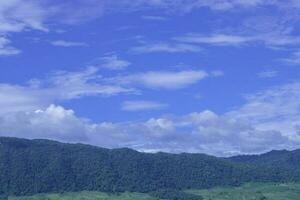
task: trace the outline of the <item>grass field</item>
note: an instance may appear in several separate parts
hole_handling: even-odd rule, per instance
[[[239,187],[217,188],[206,190],[189,190],[186,192],[204,197],[204,200],[300,200],[300,184],[276,184],[249,183]],[[97,192],[80,192],[76,193],[52,194],[45,194],[37,195],[30,197],[10,197],[9,200],[156,200],[156,199],[146,194],[134,193],[123,193],[119,195],[110,195],[105,193]]]
[[[137,193],[123,193],[119,195],[112,195],[104,193],[98,192],[77,192],[79,193],[74,193],[54,194],[45,194],[37,195],[30,197],[9,197],[9,200],[156,200],[148,195]]]
[[[216,188],[208,190],[191,190],[186,191],[193,194],[200,195],[206,200],[300,200],[300,184],[273,184],[249,183],[240,187]]]

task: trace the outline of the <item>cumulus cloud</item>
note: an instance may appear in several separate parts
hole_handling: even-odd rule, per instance
[[[109,122],[93,123],[86,119],[78,118],[72,110],[68,110],[59,106],[52,105],[45,109],[29,112],[23,112],[11,113],[7,115],[0,116],[0,135],[31,138],[44,138],[57,140],[65,142],[78,142],[91,144],[109,148],[124,147],[134,148],[141,151],[150,152],[164,151],[176,153],[181,152],[200,152],[223,156],[233,155],[243,153],[258,153],[277,148],[289,148],[298,143],[296,143],[276,130],[260,130],[248,123],[236,120],[227,116],[218,115],[210,111],[205,111],[197,113],[192,113],[182,116],[153,118],[143,122],[111,123]]]
[[[205,110],[201,112],[195,112],[179,116],[169,115],[138,122],[128,122],[116,123],[106,122],[94,123],[87,119],[80,118],[76,116],[74,111],[59,106],[51,105],[42,109],[26,111],[12,111],[8,113],[0,115],[0,135],[33,138],[44,138],[53,139],[66,142],[81,142],[110,148],[123,147],[128,147],[147,152],[165,151],[170,152],[200,152],[223,156],[240,154],[257,153],[265,152],[274,149],[290,149],[297,148],[300,144],[299,128],[300,104],[298,100],[300,97],[300,82],[295,82],[288,84],[271,88],[246,97],[246,103],[238,108],[223,114],[218,114],[209,110]],[[32,101],[30,98],[25,101]]]
[[[87,47],[88,45],[87,43],[81,42],[68,41],[62,40],[55,40],[57,41],[53,41],[50,43],[54,46],[67,47]]]
[[[86,133],[87,133],[86,124],[87,123],[84,119],[80,119],[75,116],[73,111],[65,109],[59,106],[50,105],[49,107],[44,110],[39,110],[27,112],[17,112],[5,114],[0,116],[0,127],[1,131],[0,135],[3,135],[15,137],[36,138],[42,138],[55,139],[61,141],[67,141],[74,142],[82,140],[83,143],[88,140]],[[14,122],[16,126],[12,131]]]
[[[82,142],[111,148],[118,147],[131,147],[142,151],[195,152],[201,152],[219,155],[229,155],[241,153],[258,153],[274,149],[299,147],[300,117],[300,86],[299,82],[284,85],[247,96],[245,104],[225,114],[218,114],[209,110],[178,116],[163,116],[140,122],[127,122],[119,123],[103,122],[97,123],[76,116],[74,111],[53,104],[61,101],[79,98],[86,96],[109,96],[124,93],[135,93],[136,89],[130,87],[157,89],[181,89],[197,83],[208,77],[223,76],[223,71],[208,72],[197,70],[173,71],[151,71],[107,78],[100,75],[98,69],[93,66],[82,71],[76,72],[68,72],[64,71],[53,73],[43,80],[31,80],[27,85],[0,84],[0,135],[33,138],[45,138],[58,140],[66,142]],[[125,11],[154,8],[161,8],[166,11],[178,11],[187,12],[199,8],[207,7],[216,11],[239,10],[258,6],[271,5],[284,9],[288,8],[299,9],[299,3],[292,1],[285,2],[274,0],[267,1],[259,0],[242,1],[238,0],[136,0],[132,1],[124,0],[119,1],[91,0],[84,1],[76,0],[68,0],[61,3],[57,1],[42,1],[0,0],[0,55],[14,55],[20,53],[10,40],[11,33],[33,30],[48,31],[46,24],[50,22],[59,23],[76,23],[83,20],[93,19],[111,11]],[[231,45],[238,46],[251,43],[260,43],[273,46],[290,45],[298,45],[300,41],[299,37],[292,33],[292,27],[284,28],[278,25],[274,32],[269,33],[274,27],[267,29],[264,23],[260,27],[256,26],[253,34],[241,31],[237,33],[215,33],[206,35],[195,33],[191,33],[175,38],[169,43],[146,44],[135,47],[136,52],[200,52],[199,44],[218,45],[226,46]],[[102,57],[103,67],[111,69],[123,69],[131,64],[114,55]],[[125,102],[122,109],[133,110],[142,110],[146,109],[163,108],[162,104],[155,102],[142,102]],[[80,46],[84,44],[70,41],[58,41],[57,45],[68,46]],[[297,51],[291,58],[284,60],[290,63],[299,64]],[[261,76],[268,77],[275,75],[269,72]],[[254,20],[256,24],[262,20]],[[248,27],[253,27],[249,21]]]
[[[165,104],[156,102],[148,101],[124,101],[122,105],[122,110],[127,111],[135,111],[152,110],[163,109],[167,107],[169,105]]]

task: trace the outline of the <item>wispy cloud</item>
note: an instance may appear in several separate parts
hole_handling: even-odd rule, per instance
[[[50,42],[53,46],[66,47],[85,47],[90,46],[87,43],[81,42],[68,41],[62,40],[58,40]]]
[[[15,55],[21,53],[21,50],[15,48],[10,46],[10,40],[6,39],[8,38],[0,37],[0,56],[8,56]]]
[[[198,152],[224,156],[249,153],[259,153],[268,151],[272,149],[293,148],[300,144],[297,132],[296,126],[293,126],[292,132],[285,133],[282,128],[287,127],[273,126],[266,126],[262,127],[255,123],[249,118],[243,119],[238,119],[240,110],[237,110],[238,113],[230,113],[223,115],[219,115],[209,110],[191,113],[180,116],[169,116],[154,118],[140,122],[133,122],[113,123],[109,122],[93,123],[86,119],[78,118],[73,110],[68,110],[60,106],[51,105],[47,108],[30,112],[18,113],[12,113],[0,116],[0,127],[3,133],[17,137],[54,139],[66,142],[80,142],[112,148],[121,147],[128,147],[143,151],[150,152],[164,151],[169,152]],[[270,119],[269,123],[275,120]],[[262,109],[261,113],[266,110]]]
[[[293,51],[292,55],[287,58],[280,59],[280,61],[282,61],[288,64],[295,65],[299,65],[300,63],[300,52],[299,50],[294,52]]]
[[[199,44],[215,45],[224,46],[238,46],[246,44],[256,43],[260,43],[265,45],[268,46],[281,46],[288,45],[292,46],[300,44],[300,37],[288,35],[267,34],[255,35],[238,35],[222,34],[206,35],[195,33],[189,33],[184,36],[178,37],[173,38],[174,40],[179,41],[184,43]]]
[[[300,113],[300,104],[297,100],[300,96],[300,85],[299,81],[292,83],[283,85],[276,87],[250,95],[246,96],[247,103],[236,110],[227,114],[238,120],[246,121],[251,121],[251,123],[261,130],[274,130],[278,131],[285,136],[289,137],[292,141],[300,141],[298,133],[299,129],[298,125]]]
[[[195,52],[199,52],[203,50],[202,48],[196,45],[187,44],[183,43],[171,43],[160,42],[156,43],[153,43],[143,44],[139,46],[133,47],[130,50],[131,52],[136,53],[154,53],[159,52],[176,53],[180,53]]]
[[[94,67],[89,67],[81,71],[70,72],[66,71],[57,71],[42,79],[31,79],[27,84],[19,85],[4,83],[0,84],[0,106],[2,107],[0,114],[4,113],[22,111],[28,111],[43,108],[52,103],[64,101],[81,98],[88,96],[96,96],[107,97],[120,94],[131,94],[135,95],[141,93],[140,88],[163,89],[171,89],[171,90],[184,88],[196,83],[210,75],[204,71],[181,71],[177,72],[159,71],[155,71],[118,76],[104,77],[98,72],[100,68]],[[141,104],[143,103],[144,108],[148,107],[157,108],[162,105],[157,104],[144,101],[146,102],[137,102],[142,108]],[[128,109],[130,107],[130,103],[126,103]]]
[[[68,72],[64,71],[56,72],[48,77],[47,79],[39,80],[32,79],[27,85],[0,84],[0,106],[4,108],[0,110],[0,114],[15,111],[24,111],[42,108],[52,103],[67,100],[81,98],[87,96],[103,96],[105,97],[122,93],[135,93],[134,89],[122,87],[115,84],[107,84],[98,73],[98,68],[90,67],[82,71],[74,72]]]
[[[196,83],[201,80],[209,76],[207,72],[199,70],[198,71],[191,70],[187,71],[180,71],[176,72],[170,71],[151,71],[149,72],[132,74],[132,75],[116,77],[109,81],[116,82],[117,82],[122,85],[141,85],[145,87],[151,88],[162,89],[180,89]]]
[[[124,101],[122,105],[122,110],[127,111],[136,111],[153,110],[158,110],[166,108],[169,105],[165,104],[151,101]]]
[[[9,45],[11,42],[8,35],[11,33],[21,32],[27,30],[33,29],[43,31],[45,32],[49,30],[44,26],[44,21],[46,17],[46,13],[44,9],[42,9],[41,5],[34,1],[26,1],[26,2],[19,0],[15,0],[11,1],[0,1],[0,56],[8,56],[15,55],[21,53],[21,50]]]
[[[191,43],[205,44],[218,45],[240,45],[248,42],[253,41],[253,38],[241,36],[229,35],[220,34],[214,35],[206,36],[199,34],[193,33],[191,33],[184,36],[175,38],[174,39],[182,42]]]
[[[179,116],[169,115],[138,122],[133,122],[113,123],[109,122],[93,123],[89,120],[77,117],[74,111],[66,109],[60,106],[51,105],[42,109],[32,110],[24,112],[16,111],[0,115],[0,124],[1,134],[5,134],[10,136],[32,138],[43,138],[54,139],[66,142],[82,142],[111,148],[120,147],[128,147],[143,151],[192,152],[199,152],[225,156],[238,154],[267,152],[272,149],[280,149],[284,148],[291,149],[296,148],[300,145],[299,128],[300,104],[298,100],[300,97],[300,82],[296,82],[271,88],[248,96],[245,104],[231,111],[221,115],[209,110],[205,110],[201,112],[194,112]],[[131,101],[123,104],[125,110],[135,111],[147,109],[162,108],[160,103],[150,102]],[[26,99],[18,99],[24,102],[30,102],[33,95],[28,95]],[[14,95],[6,91],[0,94]],[[2,95],[0,102],[4,100]],[[11,99],[18,101],[15,97]],[[1,106],[3,109],[7,106]],[[80,76],[76,76],[75,80]]]
[[[15,0],[11,1],[1,1],[0,4],[0,32],[18,32],[22,31],[26,28],[36,29],[38,30],[47,31],[47,29],[43,24],[47,14],[46,12],[47,12],[42,5],[35,1],[30,0],[25,2],[21,0]],[[30,12],[27,11],[30,10]]]
[[[142,19],[146,20],[159,21],[163,21],[167,20],[167,18],[162,16],[147,15],[143,15],[142,18]]]
[[[121,70],[126,68],[132,64],[130,62],[119,58],[117,55],[113,54],[114,55],[110,55],[98,58],[97,61],[97,62],[99,61],[100,62],[99,66],[103,68],[106,68],[112,70]]]
[[[135,0],[131,1],[125,0],[116,1],[102,0],[85,1],[83,2],[67,0],[63,2],[53,1],[48,0],[41,2],[33,0],[24,1],[20,0],[15,0],[11,1],[0,1],[0,33],[1,37],[8,39],[8,33],[21,32],[31,30],[38,30],[47,32],[49,28],[46,24],[65,24],[63,23],[75,24],[83,21],[95,19],[104,15],[110,12],[128,12],[146,9],[158,9],[169,15],[178,13],[183,14],[193,10],[206,7],[215,11],[219,11],[223,12],[235,9],[244,9],[267,6],[273,6],[279,8],[283,12],[288,13],[292,10],[299,10],[299,5],[292,0],[289,0],[284,3],[278,0],[271,1],[255,0],[248,1],[232,0],[226,0],[222,1],[216,0],[202,0],[204,1],[193,0],[189,1],[185,0],[176,0],[172,1],[168,0]],[[266,35],[259,39],[254,39],[248,36],[242,36],[231,34],[217,34],[208,36],[198,35],[196,38],[195,35],[188,35],[179,38],[187,42],[212,44],[217,45],[239,45],[253,40],[257,41],[259,40],[271,45],[291,45],[300,43],[299,37],[286,36],[282,35],[278,36]],[[67,47],[74,46],[87,46],[82,43],[74,42],[61,41],[59,42],[53,42],[61,46]],[[1,55],[14,55],[21,52],[13,47],[4,49],[2,46]],[[142,18],[150,20],[162,20],[165,18],[158,15],[146,15]],[[176,50],[179,51],[198,51],[189,47],[180,46],[186,50]],[[171,52],[169,47],[162,47],[167,51]]]
[[[1,134],[18,137],[55,139],[68,142],[83,142],[108,147],[129,147],[144,151],[158,151],[179,152],[183,151],[212,153],[218,155],[229,155],[239,153],[260,153],[271,149],[294,148],[300,145],[299,129],[300,113],[300,82],[296,82],[275,87],[264,90],[246,97],[246,103],[224,114],[220,114],[207,110],[177,116],[171,115],[154,118],[145,121],[116,123],[107,122],[97,123],[76,116],[75,111],[52,104],[90,96],[108,96],[122,94],[136,94],[137,90],[143,91],[147,89],[163,90],[174,90],[186,88],[199,83],[209,77],[216,77],[224,75],[222,71],[211,71],[193,70],[171,71],[167,69],[159,71],[131,72],[118,72],[118,76],[106,77],[102,76],[98,68],[92,67],[79,71],[72,72],[66,71],[55,72],[43,79],[33,80],[26,84],[18,84],[0,83],[0,126]],[[47,24],[76,23],[96,18],[110,12],[129,12],[144,9],[159,9],[164,15],[183,14],[192,10],[205,7],[224,14],[229,10],[243,12],[248,8],[263,8],[267,6],[277,7],[276,12],[287,13],[292,9],[294,14],[299,11],[299,3],[292,0],[285,1],[273,0],[269,1],[261,0],[250,0],[246,1],[236,0],[134,0],[130,1],[126,0],[115,1],[107,0],[77,1],[67,0],[62,3],[58,1],[15,0],[11,1],[0,0],[0,55],[5,56],[21,53],[14,45],[12,33],[35,30],[48,32]],[[213,33],[188,33],[164,42],[144,43],[132,48],[135,53],[152,53],[156,52],[179,53],[200,52],[203,45],[225,46],[240,46],[248,44],[261,44],[267,46],[295,46],[300,44],[300,38],[294,28],[294,19],[290,21],[283,19],[278,24],[268,19],[263,22],[261,19],[255,19],[240,30],[218,27]],[[123,103],[121,109],[128,111],[137,111],[163,109],[169,105],[155,101],[128,101]],[[97,63],[99,67],[117,70],[127,68],[131,63],[115,55],[107,55],[98,60],[102,63]],[[65,47],[87,46],[81,42],[60,40],[52,44]],[[300,64],[300,53],[296,50],[291,56],[283,60],[290,64]],[[278,74],[274,71],[263,71],[257,75],[262,78],[271,78]],[[165,20],[159,16],[143,16],[143,20]]]
[[[220,70],[213,70],[215,71],[211,71],[210,74],[211,76],[215,77],[219,77],[224,76],[224,72]]]
[[[272,70],[270,71],[264,71],[260,72],[257,74],[259,78],[273,78],[277,76],[278,75],[278,71]]]

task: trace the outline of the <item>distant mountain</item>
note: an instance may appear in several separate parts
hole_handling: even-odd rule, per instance
[[[233,157],[228,159],[215,157],[202,154],[190,154],[186,153],[180,154],[157,153],[153,154],[141,153],[127,148],[111,150],[82,144],[67,144],[46,140],[30,140],[4,137],[0,137],[0,194],[26,195],[39,193],[77,191],[88,190],[110,192],[132,191],[137,192],[152,192],[164,189],[172,189],[207,188],[215,186],[235,186],[249,181],[274,182],[300,181],[300,173],[296,169],[297,165],[300,161],[300,151],[286,152],[272,152],[258,156],[245,156]],[[277,163],[275,167],[273,163]]]
[[[293,170],[300,171],[300,150],[289,151],[285,150],[273,150],[273,151],[260,155],[244,155],[232,157],[227,160],[237,163],[241,163],[250,165],[254,165],[262,167],[280,168],[288,170]]]

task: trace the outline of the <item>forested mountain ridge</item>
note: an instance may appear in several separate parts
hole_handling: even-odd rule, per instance
[[[253,181],[270,181],[275,182],[296,181],[300,181],[300,174],[291,167],[291,170],[287,170],[289,166],[280,166],[272,167],[271,165],[265,166],[255,162],[248,162],[247,159],[237,159],[237,157],[230,159],[218,158],[202,154],[190,154],[186,153],[180,154],[157,153],[153,154],[142,153],[129,149],[117,149],[113,150],[80,144],[67,144],[46,140],[30,140],[4,137],[0,137],[0,194],[26,195],[31,194],[53,192],[79,191],[86,190],[112,192],[130,191],[141,192],[151,192],[163,189],[209,188],[209,187],[220,186],[239,185],[246,182]],[[295,151],[297,155],[300,152]]]
[[[227,159],[233,162],[254,165],[262,166],[267,167],[277,167],[296,170],[300,170],[299,165],[300,167],[300,149],[298,150],[291,151],[283,150],[274,150],[264,154],[258,155],[245,155],[235,156]]]

